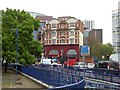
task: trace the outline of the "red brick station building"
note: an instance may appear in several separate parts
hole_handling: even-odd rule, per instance
[[[47,22],[44,30],[43,31],[43,35],[42,39],[44,51],[44,57],[51,58],[57,58],[62,57],[67,60],[69,58],[76,58],[77,61],[81,60],[80,59],[80,46],[83,45],[83,38],[84,24],[80,21],[82,20],[79,20],[73,17],[68,16],[66,17],[58,17],[58,19],[54,19]]]

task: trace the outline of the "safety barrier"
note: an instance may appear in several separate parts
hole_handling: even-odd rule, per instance
[[[64,72],[62,72],[58,70],[57,71],[53,70],[45,69],[41,68],[37,68],[26,66],[20,66],[19,64],[18,69],[18,70],[25,74],[26,74],[32,77],[45,83],[54,87],[56,87],[51,89],[59,89],[57,88],[62,89],[72,90],[74,88],[79,88],[84,90],[85,82],[83,78],[78,75],[66,73]],[[15,69],[15,66],[14,67]]]
[[[120,70],[118,69],[113,70],[102,68],[87,68],[86,71],[90,71],[100,73],[105,74],[118,75],[120,76]]]
[[[107,83],[96,80],[85,80],[85,88],[96,88],[100,90],[106,89],[109,90],[120,90],[120,85],[111,83],[109,83],[105,82]]]
[[[76,70],[72,68],[55,67],[49,66],[44,66],[38,65],[33,67],[29,66],[31,67],[23,66],[18,66],[19,71],[23,71],[22,72],[27,74],[28,75],[33,77],[47,84],[56,87],[51,89],[57,90],[56,89],[72,90],[74,88],[82,88],[83,90],[84,86],[86,87],[90,87],[90,88],[94,87],[103,89],[108,88],[113,90],[120,89],[120,76],[118,75],[113,74],[109,74],[105,72],[101,72],[101,73],[91,69],[85,69],[85,77],[88,78],[90,79],[88,80],[83,81],[85,80],[82,78],[84,75],[84,70],[82,69]],[[95,80],[92,80],[93,79]]]
[[[85,72],[85,77],[91,78],[99,80],[107,81],[108,82],[120,84],[120,73],[119,75],[120,71],[116,70],[118,71],[110,70],[101,69],[97,69],[93,68],[95,69],[86,69]],[[79,69],[80,70],[75,70],[75,74],[77,72],[79,72],[79,75],[83,76],[84,71]]]
[[[118,70],[109,70],[97,68],[89,68],[85,69],[85,72],[84,72],[84,69],[78,69],[70,68],[56,67],[55,68],[53,67],[39,65],[34,67],[42,69],[46,70],[55,71],[56,71],[60,70],[59,71],[67,73],[72,74],[78,75],[83,77],[84,75],[84,73],[85,73],[85,77],[89,78],[98,79],[96,80],[101,80],[114,83],[120,84],[120,71]]]

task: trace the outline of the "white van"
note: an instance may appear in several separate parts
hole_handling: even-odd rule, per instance
[[[51,65],[52,64],[51,59],[41,59],[41,64],[46,65]]]

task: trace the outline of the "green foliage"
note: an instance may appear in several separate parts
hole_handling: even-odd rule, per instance
[[[32,34],[34,29],[38,30],[37,29],[39,24],[39,21],[34,19],[29,13],[26,13],[23,9],[22,11],[14,9],[14,10],[6,8],[8,9],[5,11],[2,10],[2,49],[3,49],[2,53],[2,57],[9,62],[14,62],[15,64],[16,56],[16,30],[18,27],[18,61],[20,64],[29,65],[35,62],[35,58],[41,56],[41,53],[42,47],[40,42],[33,40],[33,36]]]
[[[104,60],[108,60],[108,57],[112,54],[114,49],[110,43],[105,44],[97,43],[91,46],[91,56],[96,56],[100,59],[102,59],[102,56],[106,57],[104,59]]]
[[[38,20],[34,20],[34,24],[35,30],[39,30],[38,29],[40,25],[39,24],[39,20],[37,19]]]

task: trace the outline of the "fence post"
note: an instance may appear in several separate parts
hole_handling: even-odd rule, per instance
[[[97,74],[95,72],[95,79],[97,79]]]
[[[74,83],[73,76],[72,74],[72,83]]]
[[[60,80],[60,72],[58,72],[58,85],[60,85],[60,82],[59,84]]]
[[[113,82],[112,79],[112,75],[110,75],[111,79],[111,82]]]
[[[80,71],[78,71],[79,73],[80,76]]]
[[[103,75],[102,80],[104,80],[105,75]]]

